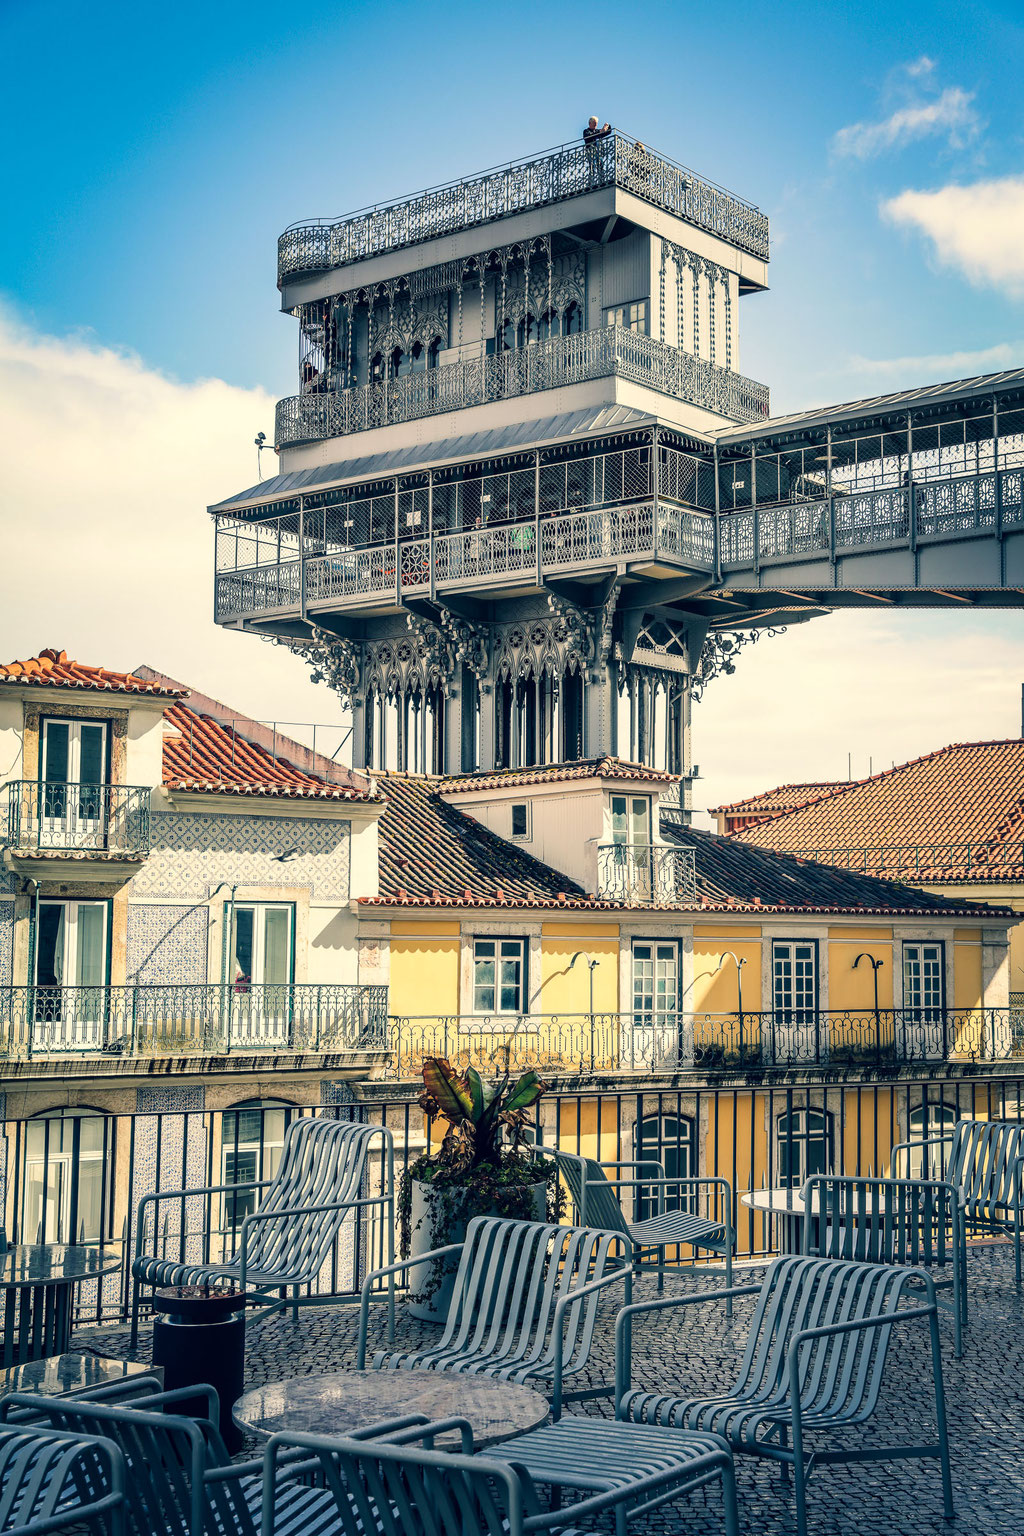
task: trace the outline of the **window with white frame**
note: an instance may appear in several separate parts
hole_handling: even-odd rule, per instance
[[[645,1116],[634,1128],[634,1160],[642,1165],[647,1159],[664,1167],[666,1178],[690,1178],[696,1175],[695,1128],[693,1119],[685,1116]],[[636,1192],[636,1220],[644,1220],[658,1213],[658,1200],[655,1191],[639,1188]],[[675,1210],[685,1206],[689,1198],[689,1191],[674,1190],[668,1185],[665,1190],[665,1210]],[[653,1168],[637,1168],[631,1176],[641,1179],[646,1175],[659,1176]]]
[[[662,1024],[675,1025],[678,1018],[680,987],[679,945],[676,941],[646,941],[634,940],[632,952],[633,991],[633,1021],[635,1026],[650,1027]]]
[[[293,904],[239,903],[233,905],[231,922],[232,936],[228,978],[237,992],[258,985],[286,985],[293,979],[294,908]]]
[[[903,1009],[919,1019],[934,1019],[940,1017],[944,1007],[945,989],[944,945],[940,942],[905,942],[903,946]]]
[[[785,1112],[776,1118],[776,1158],[780,1185],[799,1188],[811,1174],[832,1172],[834,1152],[834,1118],[830,1112],[812,1108],[801,1108]]]
[[[909,1115],[907,1140],[913,1143],[938,1142],[939,1138],[949,1138],[958,1119],[971,1119],[971,1115],[946,1102],[930,1101],[912,1108]],[[942,1179],[951,1148],[951,1140],[946,1140],[943,1144],[912,1146],[906,1155],[900,1154],[898,1170],[894,1170],[895,1175],[917,1179]]]
[[[772,947],[772,978],[773,1008],[776,1018],[791,1024],[813,1023],[816,1014],[818,990],[817,973],[817,945],[815,941],[774,941]]]
[[[527,1007],[528,940],[524,938],[481,938],[474,941],[473,1005],[475,1014],[524,1013]]]
[[[649,299],[644,299],[606,308],[604,312],[606,326],[616,326],[645,334],[649,333]]]
[[[111,1118],[88,1108],[48,1110],[26,1122],[19,1238],[24,1243],[92,1244],[106,1241],[113,1235],[112,1202],[113,1155]]]
[[[228,1249],[232,1248],[244,1219],[256,1209],[260,1192],[255,1186],[274,1177],[279,1165],[286,1130],[292,1114],[292,1106],[281,1100],[244,1100],[221,1115],[221,1183],[240,1186],[224,1196],[224,1226]]]
[[[511,836],[516,839],[529,840],[531,836],[531,807],[528,801],[524,803],[513,803],[511,807]]]

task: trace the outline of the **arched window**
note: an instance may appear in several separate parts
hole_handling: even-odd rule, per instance
[[[392,378],[404,377],[412,371],[412,356],[401,348],[397,347],[392,350],[390,361],[390,373]]]
[[[426,371],[427,365],[427,351],[421,342],[416,342],[412,348],[410,356],[410,371],[414,373],[422,372]]]
[[[435,337],[430,343],[427,353],[427,369],[433,369],[439,366],[439,356],[442,344],[440,337]]]
[[[539,339],[538,324],[533,314],[527,314],[519,322],[517,329],[517,345],[521,348],[525,346],[535,345]]]
[[[539,336],[541,340],[546,340],[561,334],[561,317],[557,309],[551,308],[543,314],[539,323]]]
[[[913,1107],[909,1115],[907,1141],[921,1143],[950,1135],[957,1120],[974,1118],[968,1113],[958,1110],[956,1106],[943,1102],[930,1102]],[[894,1170],[894,1176],[914,1178],[941,1179],[951,1146],[948,1140],[945,1145],[911,1148],[906,1156],[901,1153],[898,1170]]]
[[[245,1217],[255,1210],[260,1192],[252,1186],[273,1178],[278,1168],[286,1130],[293,1113],[293,1106],[284,1101],[249,1099],[221,1113],[221,1183],[239,1185],[238,1190],[224,1195],[223,1228],[227,1250],[231,1249]]]
[[[512,351],[516,346],[516,329],[515,322],[510,318],[506,318],[497,329],[495,341],[495,350],[499,352]]]
[[[664,1167],[666,1178],[694,1178],[697,1164],[694,1121],[688,1117],[667,1115],[646,1117],[636,1123],[633,1136],[634,1160],[639,1163],[649,1160]],[[640,1189],[637,1193],[636,1220],[644,1220],[658,1213],[657,1193]],[[678,1210],[689,1198],[689,1192],[665,1187],[665,1210]],[[635,1177],[660,1176],[654,1168],[637,1168]]]
[[[583,328],[583,316],[581,306],[574,301],[566,309],[563,316],[562,333],[568,335],[580,333]]]
[[[832,1172],[834,1156],[834,1117],[830,1112],[809,1108],[784,1112],[776,1118],[776,1150],[779,1185],[799,1188],[811,1174]]]
[[[47,1110],[26,1123],[19,1239],[26,1244],[54,1243],[87,1244],[108,1241],[113,1234],[113,1118],[89,1108]]]
[[[372,382],[379,382],[383,380],[384,376],[384,359],[382,354],[378,352],[372,357],[370,374]]]

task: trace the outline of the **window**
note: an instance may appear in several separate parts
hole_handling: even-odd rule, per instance
[[[773,996],[773,1008],[777,1019],[790,1024],[814,1023],[817,1009],[817,945],[815,941],[775,941],[772,946]]]
[[[583,329],[583,313],[580,305],[573,301],[565,310],[562,319],[562,335],[571,335],[580,333]]]
[[[237,1237],[243,1220],[256,1209],[260,1191],[251,1187],[275,1176],[280,1160],[286,1130],[291,1118],[293,1107],[279,1100],[245,1100],[221,1115],[221,1184],[237,1184],[243,1187],[225,1194],[223,1224],[226,1236]]]
[[[112,1227],[113,1158],[111,1154],[111,1122],[108,1117],[88,1109],[51,1110],[28,1121],[25,1131],[24,1178],[19,1239],[26,1243],[97,1243],[111,1239]]]
[[[663,1026],[676,1027],[679,1009],[680,970],[678,944],[673,941],[656,942],[634,941],[632,955],[633,977],[633,1023],[640,1027]]]
[[[40,815],[40,845],[44,847],[101,846],[105,805],[104,787],[107,776],[107,727],[104,722],[49,719],[42,721]]]
[[[958,1110],[956,1106],[942,1102],[929,1102],[912,1108],[909,1116],[907,1141],[919,1143],[950,1135],[957,1120],[973,1118],[970,1113]],[[943,1145],[912,1148],[905,1154],[900,1154],[898,1177],[942,1179],[952,1143],[948,1141]]]
[[[649,797],[612,795],[611,800],[612,840],[615,845],[630,847],[647,847],[650,842],[651,802]]]
[[[944,945],[940,942],[930,943],[903,943],[903,1008],[921,1019],[934,1019],[941,1016],[944,1006]]]
[[[511,829],[512,837],[529,840],[530,836],[530,803],[516,803],[511,806]]]
[[[834,1122],[831,1112],[814,1109],[795,1109],[779,1116],[776,1125],[777,1160],[780,1185],[799,1188],[811,1174],[826,1173],[832,1170],[834,1154]]]
[[[641,1119],[634,1128],[634,1160],[639,1163],[648,1159],[663,1166],[667,1178],[688,1178],[696,1176],[694,1121],[687,1117],[673,1116],[653,1117]],[[655,1193],[637,1189],[636,1221],[644,1220],[658,1213],[658,1203]],[[679,1209],[690,1194],[665,1188],[665,1210]],[[639,1168],[629,1176],[640,1178],[656,1170]]]
[[[108,903],[104,901],[67,901],[39,900],[37,908],[34,1014],[37,1026],[61,1025],[57,1038],[47,1036],[62,1048],[100,1047],[107,1000],[108,962]]]
[[[527,987],[527,940],[523,938],[507,939],[478,939],[474,941],[474,1011],[478,1014],[509,1013],[522,1013],[526,1011]]]
[[[649,300],[642,300],[608,308],[604,312],[606,325],[615,326],[647,335],[649,331]]]
[[[245,991],[250,985],[287,985],[292,979],[294,908],[291,904],[236,904],[233,908],[231,954],[228,979],[237,992]]]

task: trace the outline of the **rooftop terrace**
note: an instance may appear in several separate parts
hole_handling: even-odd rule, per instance
[[[297,221],[280,236],[278,247],[278,284],[284,283],[540,207],[610,187],[618,187],[764,261],[769,257],[768,218],[753,205],[631,138],[617,131],[587,147],[578,140],[450,182],[339,217]]]

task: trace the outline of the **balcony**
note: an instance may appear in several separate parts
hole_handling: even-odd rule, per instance
[[[947,1062],[992,1062],[1024,1059],[1024,1017],[1009,1008],[982,1008],[967,1010],[879,1010],[817,1012],[801,1016],[768,1012],[706,1013],[669,1010],[563,1015],[424,1016],[392,1019],[392,1064],[401,1077],[416,1076],[427,1056],[441,1055],[455,1063],[493,1071],[496,1064],[522,1070],[532,1067],[547,1073],[571,1074],[756,1073],[775,1068],[874,1071]]]
[[[598,847],[598,895],[630,906],[669,907],[694,905],[696,901],[695,853],[693,848],[664,845],[605,844]]]
[[[664,558],[681,565],[711,572],[714,558],[714,519],[706,514],[670,504],[649,502],[627,506],[549,516],[467,532],[435,535],[401,542],[389,544],[218,573],[216,580],[215,614],[218,623],[257,614],[314,607],[364,607],[368,600],[399,603],[404,596],[445,590],[536,583],[545,575],[605,567],[623,559],[635,562]]]
[[[769,387],[640,333],[619,326],[607,326],[472,360],[449,363],[429,370],[352,389],[308,393],[278,401],[274,436],[278,449],[318,441],[597,379],[617,377],[699,407],[734,423],[756,423],[769,417]]]
[[[6,840],[14,859],[48,856],[133,861],[142,860],[150,850],[150,791],[149,787],[17,780],[3,786],[4,803],[0,799],[0,826],[6,825]]]
[[[578,141],[400,199],[376,205],[345,218],[296,222],[278,241],[278,284],[337,268],[389,251],[399,249],[606,188],[619,187],[765,261],[770,257],[768,219],[755,206],[638,143],[618,131],[588,147]]]
[[[132,1058],[231,1054],[235,1052],[287,1051],[381,1053],[388,1049],[387,988],[383,986],[332,984],[236,984],[26,987],[0,989],[0,1050],[8,1060],[93,1053]]]

